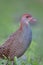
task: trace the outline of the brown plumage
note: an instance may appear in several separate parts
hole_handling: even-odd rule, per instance
[[[28,14],[24,14],[21,19],[20,25],[19,29],[15,32],[6,40],[2,46],[0,46],[0,58],[4,58],[5,55],[7,58],[10,58],[10,60],[14,60],[14,56],[20,57],[21,56],[22,56],[30,44],[32,39],[32,32],[30,27],[29,22],[34,21],[35,21],[32,17],[32,16]]]

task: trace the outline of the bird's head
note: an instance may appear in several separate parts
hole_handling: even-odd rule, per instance
[[[32,17],[33,16],[29,14],[26,14],[22,15],[22,17],[20,21],[21,21],[20,24],[21,22],[20,29],[21,29],[25,26],[30,26],[27,24],[31,23],[29,24],[34,24],[37,20],[36,19]]]
[[[27,24],[28,25],[30,23],[35,23],[36,21],[36,19],[31,16],[33,15],[28,14],[24,14],[21,19],[21,23],[23,24]]]

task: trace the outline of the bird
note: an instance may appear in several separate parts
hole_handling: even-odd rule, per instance
[[[23,14],[20,21],[20,25],[17,31],[10,35],[6,41],[0,46],[0,58],[4,58],[5,55],[8,59],[9,57],[11,61],[13,61],[15,56],[18,58],[22,56],[30,45],[32,40],[32,32],[31,27],[29,22],[36,21],[32,16],[33,15],[27,14]]]

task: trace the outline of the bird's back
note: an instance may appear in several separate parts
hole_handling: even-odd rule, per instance
[[[11,35],[5,42],[2,46],[3,46],[3,50],[1,51],[0,52],[2,54],[6,56],[6,57],[11,59],[12,61],[14,59],[14,55],[15,56],[19,57],[23,55],[23,54],[30,44],[32,39],[32,33],[30,27],[28,28],[26,28],[22,30],[22,28],[20,31],[20,29]],[[0,57],[4,57],[2,56],[0,55]],[[1,48],[2,50],[2,47]]]

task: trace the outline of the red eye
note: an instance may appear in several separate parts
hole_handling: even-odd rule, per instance
[[[23,16],[24,18],[28,18],[33,17],[29,14],[24,14]]]
[[[26,16],[26,18],[29,18],[29,16]]]
[[[31,18],[33,16],[29,15],[27,16],[25,17],[27,18]]]

